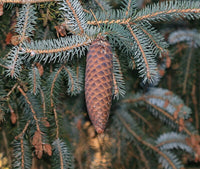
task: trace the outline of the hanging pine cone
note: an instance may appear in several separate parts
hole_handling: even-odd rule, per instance
[[[103,133],[105,129],[107,121],[108,121],[110,111],[112,98],[112,72],[113,68],[112,55],[111,47],[108,41],[101,37],[92,42],[87,55],[86,71],[85,78],[85,95],[87,108],[89,116],[94,126],[97,133]]]

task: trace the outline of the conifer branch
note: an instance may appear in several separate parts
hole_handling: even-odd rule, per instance
[[[74,32],[80,34],[78,33],[83,34],[87,29],[87,25],[85,19],[85,12],[84,14],[83,9],[79,1],[77,0],[63,0],[63,2],[59,4],[61,5],[60,10],[63,11],[63,15],[66,19],[65,22],[69,29],[70,30]]]
[[[147,124],[147,126],[151,129],[153,129],[153,126],[150,124],[152,123],[150,123],[140,114],[136,111],[132,109],[129,111],[138,117],[146,124]]]
[[[61,148],[59,142],[57,142],[58,152],[59,152],[60,160],[61,169],[64,169],[63,158]]]
[[[25,7],[27,8],[24,16],[24,22],[21,35],[20,34],[21,38],[20,36],[20,42],[19,43],[24,41],[26,39],[25,35],[26,37],[26,31],[28,23],[29,16],[30,14],[29,15],[30,9],[30,4],[29,4]]]
[[[53,109],[54,115],[56,126],[56,139],[60,138],[59,137],[59,124],[57,112],[55,105]],[[59,151],[60,153],[60,148]]]
[[[50,96],[51,106],[53,109],[54,116],[56,125],[56,139],[60,138],[59,137],[59,124],[57,112],[56,107],[54,104],[53,98],[53,94],[56,81],[63,68],[66,66],[62,65],[58,70],[55,75],[53,79],[53,81],[51,85]]]
[[[53,157],[54,158],[52,158],[54,162],[53,164],[53,168],[70,169],[74,169],[73,161],[73,157],[72,159],[71,154],[67,146],[63,141],[58,138],[58,139],[55,140],[52,145],[53,145],[54,150]]]
[[[196,87],[195,82],[193,82],[191,94],[192,100],[194,106],[195,116],[195,124],[197,131],[199,128],[199,117],[198,108],[198,104],[196,94]],[[196,77],[195,80],[196,82]]]
[[[40,92],[42,100],[42,107],[44,115],[45,117],[46,113],[46,106],[44,93],[42,89],[40,87]]]
[[[37,118],[36,113],[30,101],[29,100],[28,96],[26,94],[20,86],[17,87],[17,88],[24,97],[30,108],[33,115],[34,121],[35,119],[36,127],[37,131],[40,132],[41,132],[39,125],[39,120]]]
[[[153,43],[150,43],[151,46],[155,46],[157,48],[153,50],[156,55],[159,52],[161,53],[166,51],[166,49],[168,46],[168,45],[165,41],[163,36],[162,38],[162,35],[157,32],[156,29],[155,29],[149,24],[139,23],[141,24],[136,24],[147,36]],[[159,49],[159,50],[157,53],[157,49]]]
[[[20,66],[22,62],[20,58],[19,60],[19,54],[20,48],[18,47],[14,47],[11,52],[9,56],[8,54],[8,62],[7,64],[8,70],[5,71],[10,74],[11,77],[16,77],[20,74],[19,73],[21,66]]]
[[[71,94],[74,90],[74,85],[75,83],[72,77],[72,75],[70,71],[65,67],[64,68],[68,74],[68,75],[70,79],[71,85],[71,90],[70,88]]]
[[[29,53],[32,54],[30,53],[37,54],[45,54],[56,53],[66,51],[77,48],[83,46],[90,45],[88,44],[92,42],[89,41],[85,41],[85,42],[72,45],[73,46],[67,46],[59,48],[51,49],[47,50],[43,49],[36,49],[26,48],[25,53]]]
[[[198,2],[192,1],[175,1],[171,0],[173,1],[167,1],[148,6],[142,10],[138,12],[134,20],[133,18],[133,22],[150,21],[165,21],[173,19],[180,19],[185,18],[190,19],[199,18],[200,16],[200,11]]]
[[[198,9],[181,9],[183,10],[178,9],[164,10],[166,11],[157,12],[150,14],[138,17],[134,20],[134,22],[141,21],[146,19],[148,19],[146,20],[151,19],[155,17],[158,17],[160,15],[169,15],[174,13],[175,14],[180,14],[182,15],[186,13],[200,13],[200,9],[196,8]]]
[[[118,100],[120,95],[123,97],[124,96],[126,92],[125,88],[125,84],[121,68],[120,62],[118,56],[115,54],[113,57],[113,94],[115,99],[115,96]]]
[[[35,95],[38,93],[41,85],[41,82],[40,73],[38,69],[35,65],[36,64],[32,64],[32,67],[29,73],[29,81],[31,89],[31,93],[33,93]]]
[[[125,11],[126,16],[127,16],[131,7],[131,4],[132,0],[128,0],[128,4],[126,12]]]
[[[138,145],[136,145],[136,147],[140,155],[141,159],[144,163],[145,167],[145,169],[150,169],[149,161],[147,159],[144,154],[145,154],[141,147]]]
[[[187,65],[185,70],[185,74],[183,84],[182,94],[186,94],[187,83],[189,75],[189,71],[191,66],[191,62],[193,53],[193,47],[191,47],[189,53],[189,54],[187,58]]]
[[[84,31],[84,30],[81,25],[81,21],[80,21],[76,12],[71,3],[74,3],[69,1],[71,0],[66,0],[67,5],[68,5],[72,12],[76,21],[78,24],[78,26],[81,31],[82,34]]]
[[[33,93],[36,94],[36,75],[34,67],[33,68]]]
[[[25,54],[24,59],[28,57],[30,59],[34,58],[34,61],[38,61],[51,62],[51,61],[56,62],[56,61],[61,62],[71,59],[75,56],[80,57],[85,54],[85,51],[87,47],[91,42],[91,41],[92,40],[85,36],[72,35],[74,36],[68,36],[64,38],[49,40],[33,41],[29,43],[24,43],[24,47],[23,45],[22,50]]]
[[[21,140],[23,137],[28,128],[29,125],[31,121],[29,119],[26,123],[25,127],[24,128],[20,134],[16,136],[15,137],[16,140],[19,139]]]
[[[150,74],[150,70],[147,59],[146,58],[145,52],[144,51],[141,45],[141,44],[138,39],[133,30],[129,24],[127,24],[127,28],[128,28],[131,34],[136,41],[137,44],[142,54],[143,59],[145,63],[147,71],[146,69],[146,71],[147,75],[146,75],[149,80],[151,78]]]
[[[78,65],[76,68],[76,76],[78,83],[77,89],[80,91],[81,89],[80,88],[80,84],[79,79],[81,78],[80,75],[81,77],[79,67]]]
[[[61,72],[64,67],[64,65],[62,65],[58,70],[55,75],[51,85],[50,96],[51,103],[51,107],[54,107],[53,94],[54,89],[56,80],[57,80],[58,76]]]
[[[177,169],[176,167],[169,157],[161,151],[156,147],[153,145],[149,143],[144,140],[139,136],[130,128],[129,124],[127,124],[127,123],[119,113],[117,113],[116,112],[117,116],[124,126],[128,131],[131,135],[132,134],[135,139],[144,145],[150,148],[161,156],[166,160],[167,160],[167,161],[173,169]]]
[[[172,139],[168,140],[162,142],[155,146],[159,148],[160,147],[161,147],[166,144],[174,143],[177,142],[175,143],[180,143],[185,144],[185,140]]]
[[[0,1],[4,3],[8,3],[23,4],[28,4],[31,3],[29,4],[40,3],[49,2],[53,2],[56,0],[2,0]]]
[[[115,19],[111,20],[107,20],[109,19],[104,20],[100,20],[96,21],[97,20],[93,21],[87,21],[87,24],[92,25],[107,24],[121,24],[119,25],[124,24],[125,25],[130,23],[131,19],[132,18],[125,18],[123,19],[119,19],[113,20]]]
[[[24,153],[23,139],[23,138],[20,139],[21,151],[21,168],[24,169],[25,167],[23,166],[25,166]]]
[[[13,167],[16,169],[27,169],[31,168],[31,163],[32,161],[31,154],[28,143],[23,137],[21,138],[19,139],[21,140],[14,140],[13,143],[13,153],[14,157],[13,162]]]
[[[29,4],[25,5],[23,5],[19,14],[18,20],[16,26],[16,31],[19,35],[19,46],[16,46],[12,48],[10,53],[8,55],[7,61],[7,65],[6,65],[9,69],[5,71],[12,77],[14,77],[16,78],[19,74],[22,62],[23,59],[18,55],[22,54],[21,47],[22,49],[22,42],[24,42],[27,38],[28,37],[32,36],[33,30],[34,30],[33,25],[35,22],[36,17],[34,16],[35,14],[34,7]]]
[[[7,94],[6,97],[9,97],[18,85],[18,83],[15,83],[12,88]]]
[[[140,75],[143,77],[143,81],[145,84],[146,80],[148,83],[156,84],[158,81],[159,76],[158,73],[155,61],[154,60],[151,50],[151,48],[147,49],[147,46],[144,46],[144,42],[140,42],[141,40],[145,41],[141,34],[140,35],[140,39],[138,38],[139,34],[138,32],[137,33],[134,31],[140,31],[136,28],[135,26],[136,30],[129,25],[131,24],[128,24],[126,25],[132,36],[135,42],[135,45],[134,45],[136,49],[134,49],[136,54],[135,56],[136,64],[138,67]],[[146,42],[145,45],[147,45]]]
[[[95,0],[95,1],[101,9],[105,12],[106,12],[104,8],[100,2],[98,1],[100,0]]]
[[[179,125],[179,122],[171,115],[162,109],[155,105],[150,103],[149,101],[145,100],[143,101],[152,107],[157,110],[172,121],[174,121],[175,124]],[[191,136],[193,134],[184,126],[183,125],[183,129],[187,134]]]

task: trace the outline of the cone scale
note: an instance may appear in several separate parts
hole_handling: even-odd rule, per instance
[[[85,84],[85,96],[87,108],[90,119],[94,126],[97,133],[103,133],[106,127],[107,122],[109,117],[112,99],[112,87],[113,83],[112,76],[113,65],[112,58],[112,51],[109,42],[102,37],[100,37],[93,41],[88,51],[86,63]]]

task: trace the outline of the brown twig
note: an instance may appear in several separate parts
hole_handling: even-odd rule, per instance
[[[20,86],[17,87],[20,92],[24,97],[30,108],[33,115],[34,121],[35,119],[37,131],[41,132],[39,125],[39,120],[37,118],[35,110],[34,111],[33,106],[29,100],[28,96],[26,94],[23,90],[22,87],[21,89]]]
[[[23,130],[20,134],[15,137],[16,141],[18,139],[21,139],[24,135],[30,123],[30,120],[28,120]]]
[[[144,145],[150,148],[164,158],[170,165],[173,169],[177,169],[173,162],[170,160],[171,159],[156,147],[153,145],[147,142],[141,137],[136,134],[136,132],[134,132],[130,127],[128,123],[127,125],[127,123],[119,113],[116,113],[118,118],[119,118],[119,119],[123,124],[130,134],[132,134],[135,139]]]
[[[152,129],[153,129],[153,126],[150,124],[152,123],[150,123],[140,114],[136,111],[132,109],[130,111],[138,117],[146,124],[147,124],[148,127]]]

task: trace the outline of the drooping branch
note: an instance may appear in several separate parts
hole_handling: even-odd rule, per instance
[[[17,88],[24,97],[30,108],[33,115],[34,120],[35,120],[37,131],[41,132],[39,125],[39,121],[36,115],[36,113],[34,109],[32,104],[31,103],[27,95],[19,85]]]
[[[132,134],[135,139],[139,142],[148,147],[157,153],[165,159],[170,165],[173,169],[177,169],[173,162],[170,160],[171,159],[156,147],[150,143],[147,142],[138,135],[137,134],[137,133],[133,131],[123,118],[119,113],[115,113],[117,114],[117,116],[124,126],[128,131],[131,135]]]

